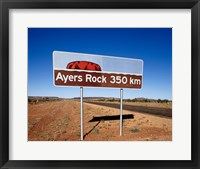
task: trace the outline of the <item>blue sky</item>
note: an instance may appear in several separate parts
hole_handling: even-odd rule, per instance
[[[172,28],[28,28],[28,96],[54,96],[66,98],[79,97],[80,95],[80,91],[78,87],[55,87],[53,84],[53,73],[52,52],[55,51],[63,51],[92,54],[112,56],[141,59],[144,61],[143,82],[143,88],[140,90],[124,89],[124,98],[132,98],[141,97],[157,99],[172,99]],[[84,97],[119,97],[120,91],[119,89],[103,88],[84,88]]]

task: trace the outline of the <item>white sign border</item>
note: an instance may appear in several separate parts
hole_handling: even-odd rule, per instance
[[[56,85],[55,82],[55,75],[54,70],[60,70],[75,71],[80,72],[97,73],[101,74],[99,73],[108,73],[108,74],[112,73],[118,75],[116,74],[131,75],[142,76],[142,81],[141,88],[129,88],[127,87],[122,89],[124,89],[141,90],[143,86],[143,69],[144,61],[142,59],[128,58],[112,56],[102,55],[81,53],[60,51],[53,51],[52,60],[53,66],[52,70],[53,68],[53,85],[56,87],[74,87],[78,88],[82,87],[87,88],[108,88],[112,89],[112,88],[116,89],[120,89],[120,87],[106,87],[90,86],[69,86],[65,85],[61,86],[62,85]],[[91,55],[101,57],[106,57],[119,59],[130,60],[134,60],[141,61],[142,65],[142,74],[133,73],[117,72],[103,71],[83,70],[71,69],[67,69],[55,68],[54,63],[54,59],[55,55],[54,54],[55,52],[59,52],[64,54],[66,53],[71,54],[69,53],[75,54],[79,54],[87,56],[87,55]]]

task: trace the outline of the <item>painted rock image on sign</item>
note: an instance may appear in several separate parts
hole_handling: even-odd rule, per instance
[[[84,70],[88,70],[101,71],[101,67],[97,64],[92,62],[84,61],[73,61],[75,62],[70,62],[67,66],[66,68],[69,69],[75,69]]]

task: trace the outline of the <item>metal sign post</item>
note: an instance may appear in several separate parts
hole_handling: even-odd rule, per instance
[[[80,130],[81,134],[81,140],[83,140],[84,131],[83,128],[84,127],[83,122],[83,87],[80,87],[80,105],[81,119],[80,117],[81,121],[81,132]]]
[[[120,89],[120,136],[122,136],[122,129],[123,125],[122,112],[123,111],[122,108],[123,94],[123,89]]]

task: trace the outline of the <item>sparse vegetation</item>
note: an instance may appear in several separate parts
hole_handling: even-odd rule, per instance
[[[166,103],[170,102],[170,101],[166,99],[160,100],[162,99],[158,99],[157,102],[160,103]]]
[[[140,131],[138,127],[136,126],[132,127],[130,130],[130,132],[135,133],[139,132]]]
[[[95,133],[99,134],[99,130],[96,128],[93,129]]]
[[[75,134],[76,136],[80,136],[80,134],[81,136],[80,131],[76,131]]]
[[[173,101],[166,99],[161,100],[163,99],[157,99],[156,101],[156,99],[140,98],[136,98],[130,99],[130,98],[128,99],[123,99],[123,102],[144,102],[148,103],[152,102],[163,103],[170,103]],[[87,98],[86,101],[91,101],[91,100],[95,101],[104,102],[120,102],[120,98],[98,98],[100,99],[96,98],[94,99],[90,98]]]
[[[35,104],[40,102],[55,101],[64,100],[62,98],[56,97],[42,97],[32,96],[28,96],[28,103],[35,103]]]
[[[105,101],[99,102],[95,100],[92,100],[85,102],[84,107],[84,140],[99,141],[116,141],[120,140],[128,141],[132,140],[137,141],[144,140],[148,138],[150,142],[151,140],[172,140],[172,133],[171,104],[161,104],[157,102],[153,102],[149,103],[147,99],[145,102],[124,103],[123,108],[124,112],[123,113],[123,135],[119,137],[119,118],[114,118],[115,116],[119,116],[119,104],[117,99],[113,102]],[[54,102],[50,100],[44,103],[39,101],[39,104],[35,104],[29,103],[28,124],[28,141],[75,141],[80,140],[80,107],[79,100],[69,99]],[[90,121],[95,117],[105,117],[109,116],[114,117],[107,120],[101,121]],[[125,118],[127,114],[133,114],[133,118]],[[112,100],[114,98],[109,98]],[[131,98],[129,101],[131,102]]]

